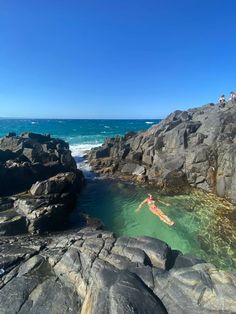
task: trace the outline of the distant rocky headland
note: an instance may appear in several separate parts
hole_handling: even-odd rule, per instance
[[[170,248],[165,242],[149,237],[117,237],[111,232],[103,230],[98,226],[88,226],[75,231],[59,231],[52,233],[47,232],[62,229],[70,212],[75,206],[77,197],[84,184],[85,179],[71,155],[68,144],[61,140],[52,138],[48,135],[25,133],[19,136],[12,132],[0,140],[0,314],[40,314],[45,313],[100,314],[109,313],[116,314],[147,313],[193,314],[236,313],[236,274],[218,271],[214,266],[200,259]],[[107,140],[103,146],[92,151],[89,156],[90,162],[97,172],[142,182],[151,182],[161,189],[178,190],[192,185],[213,191],[222,196],[234,201],[234,160],[233,156],[234,148],[235,110],[233,104],[229,103],[223,109],[210,105],[185,112],[176,112],[148,131]]]
[[[236,103],[229,101],[222,107],[218,105],[209,104],[202,107],[183,111],[178,110],[172,113],[158,124],[153,126],[148,130],[144,132],[126,134],[124,137],[108,138],[102,146],[94,149],[89,153],[89,161],[94,171],[103,175],[108,175],[138,182],[147,182],[156,186],[159,190],[173,192],[183,191],[192,187],[197,187],[227,199],[231,202],[236,203],[236,127]]]

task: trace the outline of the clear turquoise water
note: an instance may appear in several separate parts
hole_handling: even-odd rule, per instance
[[[124,235],[132,236],[145,235],[159,238],[167,242],[172,248],[180,250],[185,253],[190,253],[200,257],[222,269],[235,270],[236,258],[236,212],[235,207],[212,195],[197,191],[187,195],[166,196],[160,195],[149,187],[138,187],[134,185],[93,178],[89,178],[87,186],[82,192],[79,199],[77,210],[72,214],[71,221],[75,228],[79,223],[79,212],[84,212],[101,219],[107,228],[113,231],[118,235]],[[117,135],[123,135],[129,131],[137,131],[146,129],[160,120],[38,120],[16,119],[0,119],[0,137],[14,130],[17,134],[27,131],[43,133],[49,133],[53,136],[62,138],[69,142],[73,154],[80,163],[79,166],[86,170],[86,175],[91,175],[87,166],[81,161],[81,157],[86,150],[103,142],[105,138]],[[150,191],[157,199],[157,205],[176,223],[172,228],[162,222],[145,207],[139,213],[135,213],[136,208]]]
[[[235,224],[236,218],[236,212],[235,207],[212,195],[199,191],[194,191],[190,194],[186,195],[161,195],[149,186],[138,186],[131,184],[109,180],[95,178],[89,180],[87,185],[81,194],[78,203],[78,210],[72,214],[71,221],[75,227],[79,219],[79,212],[87,213],[92,217],[96,217],[100,219],[108,229],[120,236],[137,236],[142,235],[156,237],[166,242],[174,249],[200,257],[207,261],[212,263],[220,269],[235,271],[236,259],[236,249],[235,244],[236,228]],[[138,206],[147,196],[151,192],[156,200],[156,204],[173,220],[175,221],[175,225],[171,227],[160,221],[158,217],[154,215],[149,211],[147,206],[144,206],[139,213],[135,213],[135,210]]]

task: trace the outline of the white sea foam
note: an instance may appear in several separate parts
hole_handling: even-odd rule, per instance
[[[72,153],[72,156],[75,157],[83,157],[86,153],[89,150],[95,147],[97,147],[101,146],[101,143],[92,144],[88,144],[84,143],[85,144],[74,144],[70,145],[70,149]]]
[[[105,125],[104,128],[110,128],[110,126]]]
[[[32,121],[31,124],[38,124],[40,122]]]
[[[91,179],[95,178],[96,174],[95,176],[95,173],[93,173],[91,168],[87,162],[88,161],[83,160],[82,162],[78,162],[77,164],[77,168],[81,170],[82,170],[83,173],[86,179]]]
[[[86,153],[86,152],[95,147],[101,146],[101,143],[93,144],[89,144],[83,143],[85,144],[74,144],[70,145],[70,149],[75,160],[77,164],[77,168],[83,171],[84,177],[88,179],[92,179],[96,176],[95,175],[91,170],[91,168],[85,159],[83,158]]]
[[[151,121],[147,121],[144,123],[149,124],[153,124],[155,123]]]

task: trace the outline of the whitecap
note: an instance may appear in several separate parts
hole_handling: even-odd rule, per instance
[[[33,121],[32,120],[31,124],[39,124],[39,122]]]
[[[83,157],[86,153],[87,151],[92,149],[93,148],[98,147],[102,145],[101,143],[92,144],[86,143],[82,143],[84,144],[74,144],[70,145],[70,149],[73,157]]]
[[[76,162],[78,170],[79,169],[82,171],[86,179],[92,179],[96,176],[91,170],[91,168],[88,163],[85,159],[84,157],[87,151],[88,151],[91,149],[102,145],[101,143],[93,144],[85,143],[83,144],[74,144],[70,145],[70,149],[72,154]]]
[[[153,124],[155,123],[151,121],[147,121],[144,123],[149,124]]]
[[[92,170],[89,164],[84,160],[78,163],[77,164],[77,168],[81,170],[83,173],[86,179],[92,179],[96,177],[96,175]]]
[[[110,128],[110,126],[105,125],[104,128]]]

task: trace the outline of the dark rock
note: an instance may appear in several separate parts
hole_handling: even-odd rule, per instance
[[[8,160],[14,159],[16,156],[16,154],[15,153],[10,151],[11,150],[0,150],[0,162],[3,163],[7,161]]]
[[[196,264],[205,263],[205,261],[203,260],[190,255],[186,255],[179,254],[176,258],[174,263],[173,268],[177,268],[190,267],[196,265]]]
[[[137,134],[136,132],[131,132],[133,131],[126,133],[124,137],[124,140],[127,140],[131,138]]]
[[[97,159],[102,158],[109,157],[109,152],[110,152],[109,148],[106,148],[102,150],[98,150],[96,153],[96,158],[99,158]]]
[[[50,141],[51,138],[49,134],[44,135],[40,134],[32,133],[33,132],[28,132],[26,133],[22,133],[21,136],[23,138],[36,140],[37,142],[42,143],[49,141]]]
[[[76,164],[69,150],[68,144],[61,140],[51,138],[50,135],[43,135],[31,133],[26,133],[21,136],[22,137],[16,136],[7,137],[0,139],[0,165],[0,196],[10,195],[24,191],[30,188],[33,183],[40,180],[44,180],[61,172],[76,172]]]
[[[0,235],[15,235],[25,233],[27,232],[27,221],[25,217],[17,214],[16,212],[7,210],[4,213],[0,213]]]
[[[96,279],[84,301],[82,309],[88,309],[90,313],[98,314],[109,313],[146,313],[166,313],[166,311],[160,300],[153,294],[147,288],[139,278],[131,273],[124,271],[115,272],[108,269],[104,269],[96,274]]]
[[[134,169],[134,164],[145,167],[145,176],[149,183],[153,184],[160,189],[166,190],[169,192],[176,192],[176,186],[179,180],[178,191],[187,192],[190,186],[197,187],[217,194],[228,199],[232,202],[236,203],[236,177],[233,172],[236,166],[236,161],[234,157],[236,153],[236,106],[230,101],[226,103],[224,108],[210,104],[201,107],[183,111],[177,110],[171,114],[157,125],[152,126],[148,131],[133,134],[129,134],[124,137],[109,139],[100,147],[96,149],[96,155],[106,150],[106,158],[113,164],[117,164],[113,171],[105,172],[103,159],[100,154],[99,164],[96,160],[93,149],[89,154],[89,161],[91,165],[96,172],[123,178],[126,174],[126,179],[140,181],[133,175]],[[125,158],[121,157],[124,151],[124,147],[128,147],[129,152]]]
[[[36,182],[31,188],[29,194],[22,195],[18,197],[14,204],[16,212],[20,215],[23,215],[27,221],[28,231],[32,233],[37,232],[43,232],[43,231],[60,229],[65,225],[66,219],[75,205],[77,195],[81,187],[78,183],[75,173],[69,172],[71,173],[65,173],[59,174],[44,181]]]
[[[0,212],[3,211],[7,210],[13,207],[14,201],[12,198],[0,198]]]
[[[5,136],[8,137],[12,137],[16,136],[16,133],[14,132],[10,132]]]
[[[0,259],[0,313],[33,313],[37,314],[46,313],[58,314],[67,313],[103,313],[167,313],[171,314],[186,313],[234,313],[235,309],[236,278],[234,273],[218,272],[213,265],[204,263],[192,257],[183,255],[181,252],[173,251],[165,243],[156,239],[143,237],[129,238],[115,238],[111,232],[99,230],[88,227],[79,231],[41,237],[36,236],[8,237],[1,239]],[[154,267],[156,261],[159,268],[160,262],[164,267],[163,260],[167,246],[168,250],[167,258],[173,258],[174,265],[167,270]]]
[[[76,198],[84,182],[84,178],[82,172],[76,168],[76,164],[69,150],[68,144],[61,140],[51,138],[50,135],[45,135],[30,133],[25,133],[20,136],[10,134],[4,138],[0,139],[0,180],[0,196],[13,196],[0,198],[0,235],[13,235],[28,232],[41,232],[50,230],[60,229],[64,226],[70,210],[75,206]],[[10,156],[14,160],[7,160]],[[15,202],[13,207],[13,197]],[[19,192],[25,192],[20,195]]]
[[[194,313],[198,314],[200,313],[204,314],[217,313],[235,313],[235,301],[231,298],[235,288],[231,284],[235,279],[235,274],[231,274],[223,272],[218,272],[213,265],[201,263],[193,266],[175,269],[169,271],[162,275],[155,278],[155,285],[154,292],[159,296],[169,313]]]
[[[122,249],[127,248],[136,248],[142,250],[146,255],[149,258],[151,265],[156,267],[165,269],[166,267],[167,259],[170,249],[168,245],[164,242],[160,240],[148,237],[128,238],[123,237],[125,238],[119,238],[116,242],[115,246],[117,247],[121,247]]]
[[[33,196],[45,195],[58,193],[61,194],[64,190],[64,192],[71,188],[74,184],[76,180],[76,174],[72,172],[67,172],[69,173],[62,173],[50,178],[47,180],[43,181],[39,181],[37,182],[31,187],[30,192]]]
[[[133,163],[127,163],[122,167],[121,172],[122,173],[134,174],[133,173],[133,171],[134,173],[138,165]]]

